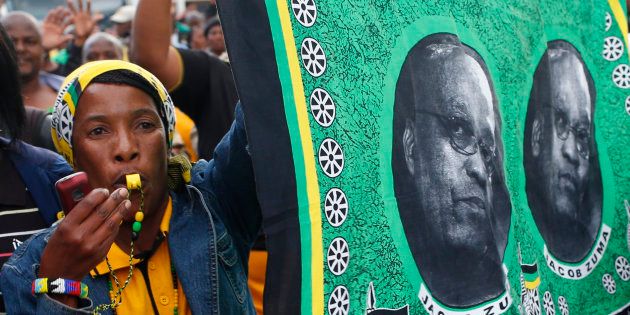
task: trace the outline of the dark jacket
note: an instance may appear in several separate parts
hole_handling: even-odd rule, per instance
[[[0,137],[0,147],[8,153],[10,159],[20,174],[23,182],[28,189],[40,212],[46,223],[50,225],[57,220],[56,214],[61,208],[55,191],[54,184],[57,180],[72,173],[72,169],[61,156],[51,151],[30,145],[19,140],[10,145],[8,139]]]

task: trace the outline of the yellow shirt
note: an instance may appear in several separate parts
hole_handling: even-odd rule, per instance
[[[190,158],[190,162],[196,162],[198,159],[197,153],[195,148],[197,144],[193,145],[193,140],[191,136],[193,135],[193,129],[195,129],[195,124],[191,118],[183,112],[177,107],[175,107],[176,121],[176,129],[177,133],[181,136],[184,146]]]
[[[178,281],[177,295],[174,291],[169,250],[167,242],[165,238],[147,262],[147,273],[150,280],[150,286],[153,300],[159,314],[173,314],[175,305],[177,304],[178,314],[191,314],[180,282]],[[149,314],[154,313],[151,298],[145,279],[140,269],[134,267],[133,274],[128,286],[122,291],[122,304],[116,308],[116,314]],[[129,273],[129,255],[122,250],[114,243],[107,254],[110,263],[122,287]],[[172,212],[172,203],[170,198],[161,223],[160,229],[165,237],[169,230],[169,224]],[[91,271],[92,277],[109,274],[109,270],[104,260]],[[110,280],[115,292],[116,286],[114,280],[110,274]],[[142,261],[138,259],[133,259],[134,266]]]

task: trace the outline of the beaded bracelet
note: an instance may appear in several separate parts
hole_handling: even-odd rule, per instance
[[[82,282],[64,279],[60,278],[53,280],[46,278],[38,278],[33,281],[32,286],[32,293],[35,294],[47,294],[45,293],[62,294],[76,296],[82,298],[87,298],[88,294],[88,286]]]

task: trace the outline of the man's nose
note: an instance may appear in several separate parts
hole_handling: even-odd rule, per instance
[[[488,174],[485,163],[484,163],[481,151],[480,151],[472,155],[468,156],[465,162],[465,167],[467,175],[472,178],[480,185],[483,187],[486,185],[488,178]]]
[[[124,162],[131,161],[137,158],[139,154],[138,140],[129,132],[122,131],[124,132],[119,132],[120,136],[116,138],[117,143],[115,149],[115,160],[118,162]]]
[[[13,42],[16,52],[20,52],[25,50],[25,46],[23,41],[21,40],[13,40]]]
[[[561,149],[562,151],[562,156],[566,159],[573,164],[579,164],[579,156],[577,144],[577,140],[573,132],[569,132],[567,139],[563,141]]]

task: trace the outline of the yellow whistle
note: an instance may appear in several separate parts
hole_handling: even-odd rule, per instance
[[[130,174],[126,175],[126,181],[128,190],[142,189],[141,188],[141,180],[140,175],[136,173],[137,174]]]

